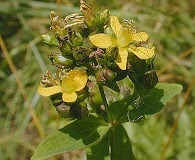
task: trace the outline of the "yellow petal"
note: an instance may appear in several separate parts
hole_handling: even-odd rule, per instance
[[[119,50],[119,55],[116,61],[116,63],[119,67],[121,70],[126,70],[127,61],[128,53],[126,49],[121,50],[120,48]]]
[[[121,31],[122,26],[119,21],[117,16],[111,16],[110,19],[110,24],[112,29],[117,37],[118,37],[119,33],[120,29]]]
[[[131,50],[135,55],[141,59],[149,59],[153,57],[154,55],[154,47],[150,49],[151,48],[140,47],[136,47],[134,48],[129,48],[130,52]]]
[[[97,47],[102,48],[107,48],[112,45],[114,44],[114,42],[111,36],[110,36],[106,34],[100,33],[101,34],[97,34],[90,36],[89,37],[90,41]]]
[[[85,86],[87,82],[88,78],[86,73],[82,71],[78,70],[75,77],[74,78],[75,85],[76,89],[76,91],[78,91],[82,90]]]
[[[76,89],[76,88],[73,84],[73,78],[72,78],[67,75],[67,76],[62,79],[62,85],[61,83],[62,87],[62,93],[70,93],[75,91]]]
[[[62,96],[62,100],[65,102],[72,102],[76,101],[77,97],[77,94],[74,92],[70,93],[63,93]]]
[[[38,93],[43,96],[47,97],[48,96],[54,95],[54,94],[62,92],[61,91],[61,86],[59,86],[45,87],[45,88],[40,86],[38,88]]]
[[[148,40],[149,36],[148,34],[144,32],[139,32],[141,33],[136,33],[132,35],[132,40],[135,41],[140,42],[144,42]]]

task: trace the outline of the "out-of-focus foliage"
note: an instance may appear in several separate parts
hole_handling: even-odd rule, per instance
[[[147,1],[139,0],[104,1],[86,0],[97,11],[109,8],[111,13],[120,17],[134,20],[140,30],[147,32],[150,36],[150,41],[153,41],[157,50],[156,66],[160,82],[173,82],[182,84],[185,87],[183,93],[170,102],[163,111],[140,124],[127,124],[127,128],[132,141],[133,149],[138,160],[147,159],[165,159],[169,160],[180,159],[190,160],[195,158],[195,128],[195,114],[194,110],[195,102],[195,74],[195,2],[192,0],[183,0],[179,1],[173,0],[167,0],[157,1],[151,0]],[[40,35],[48,32],[50,24],[49,19],[50,10],[53,10],[63,17],[68,14],[78,12],[79,0],[59,0],[56,2],[52,0],[39,1],[19,0],[0,0],[0,33],[2,37],[0,55],[0,124],[0,159],[29,159],[42,138],[63,125],[64,121],[58,115],[51,103],[47,98],[40,98],[36,91],[41,75],[48,69],[53,70],[47,57],[51,49],[41,41]],[[83,157],[83,151],[78,151],[61,155],[55,159],[73,159],[79,157]],[[3,50],[3,42],[4,42],[9,54],[14,66],[10,63],[5,54],[5,47]],[[9,69],[15,67],[16,71]]]

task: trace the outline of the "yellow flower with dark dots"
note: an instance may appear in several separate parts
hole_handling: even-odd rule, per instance
[[[58,85],[47,87],[39,86],[38,89],[38,93],[43,96],[50,96],[58,93],[62,93],[62,100],[65,102],[72,102],[76,101],[77,97],[76,91],[81,91],[85,86],[87,82],[88,78],[87,74],[85,72],[78,69],[74,69],[70,71],[62,78],[61,85],[60,84]]]
[[[132,26],[124,26],[121,24],[116,16],[111,16],[110,19],[110,25],[115,35],[115,36],[107,34],[101,33],[90,36],[89,37],[89,38],[93,45],[100,48],[109,48],[109,47],[114,45],[118,47],[119,51],[119,55],[116,60],[116,64],[118,65],[120,69],[125,70],[126,70],[126,68],[128,53],[129,51],[133,53],[138,57],[141,59],[149,59],[153,57],[154,55],[154,47],[150,48],[146,47],[137,47],[134,45],[130,45],[134,42],[144,42],[148,40],[148,34],[144,32],[137,33],[133,31]]]

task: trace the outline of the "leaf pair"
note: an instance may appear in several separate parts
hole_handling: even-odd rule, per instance
[[[168,84],[158,83],[156,87],[147,92],[143,98],[144,105],[139,107],[135,107],[128,112],[128,107],[131,106],[133,101],[136,97],[133,95],[125,99],[112,103],[109,107],[109,112],[112,117],[112,123],[107,123],[101,115],[92,114],[80,120],[76,120],[70,123],[63,128],[58,131],[56,131],[41,142],[33,156],[31,160],[39,160],[48,158],[61,153],[79,149],[87,148],[88,147],[87,151],[89,160],[96,160],[100,158],[104,160],[112,159],[117,160],[117,159],[124,160],[135,159],[132,151],[131,144],[130,140],[125,130],[121,123],[129,121],[127,117],[127,112],[131,121],[139,120],[140,116],[152,115],[160,111],[172,97],[178,94],[182,91],[182,86],[177,84]],[[109,145],[111,149],[111,153],[109,157]],[[100,152],[101,148],[103,150]]]

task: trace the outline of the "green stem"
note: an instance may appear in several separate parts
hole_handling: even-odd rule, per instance
[[[106,98],[103,87],[104,86],[98,85],[101,96],[103,103],[103,104],[107,110],[108,106]]]
[[[117,148],[116,139],[115,124],[112,123],[112,116],[111,115],[108,108],[109,107],[106,99],[105,93],[103,87],[104,86],[99,85],[98,84],[100,93],[102,100],[103,104],[105,107],[106,112],[108,117],[108,121],[111,125],[112,124],[112,126],[109,132],[109,142],[111,149],[111,160],[117,160]]]
[[[105,107],[106,113],[108,117],[108,122],[112,122],[112,118],[110,117],[112,117],[108,109],[108,105],[104,91],[103,86],[99,85],[98,84],[99,89],[103,104]]]
[[[116,139],[117,139],[115,130],[115,126],[111,126],[113,127],[111,128],[109,134],[110,132],[110,143],[111,155],[110,153],[111,157],[110,155],[111,160],[117,160],[117,144]]]

